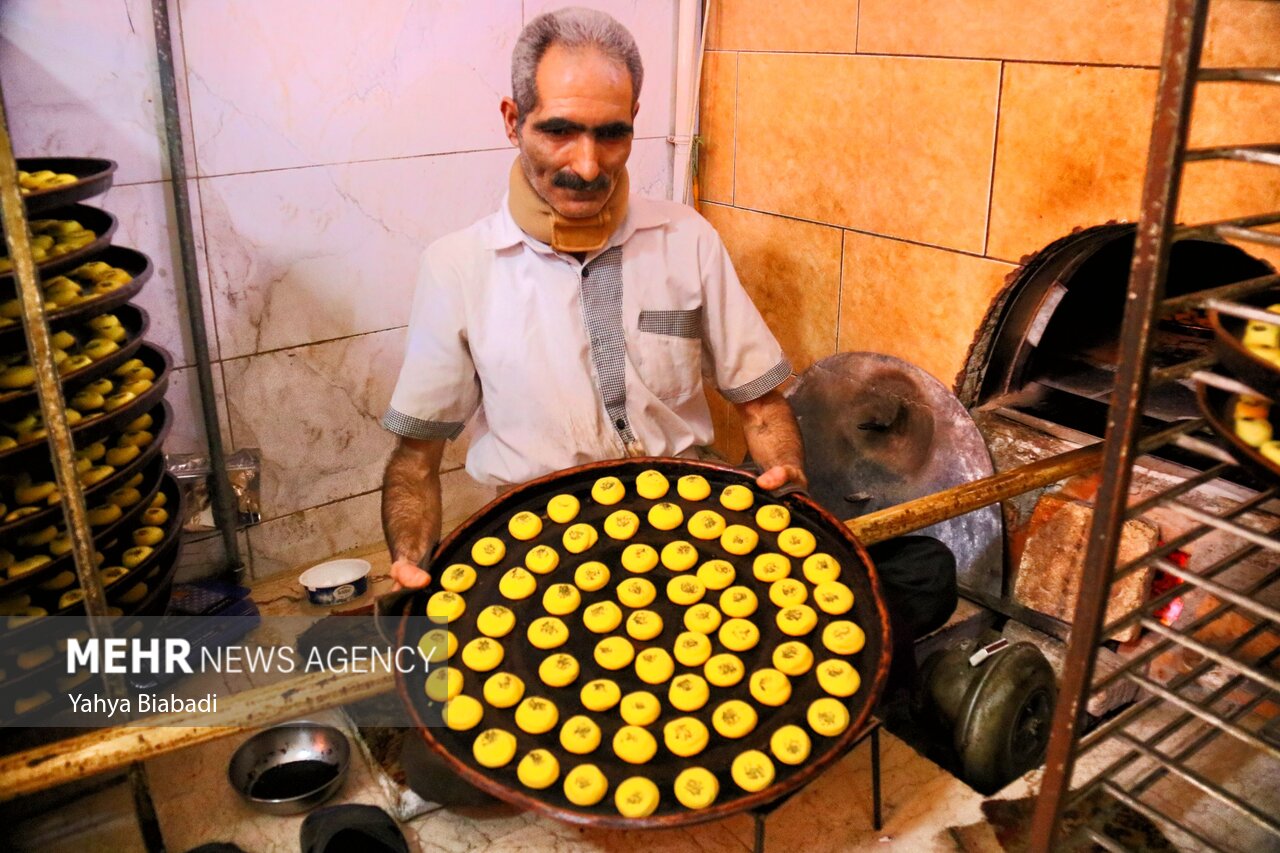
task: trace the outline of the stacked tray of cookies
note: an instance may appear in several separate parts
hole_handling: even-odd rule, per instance
[[[117,223],[111,213],[76,202],[109,189],[115,166],[110,160],[43,158],[18,162],[46,315],[75,449],[76,471],[85,496],[96,559],[112,616],[119,618],[117,633],[141,631],[140,615],[165,612],[180,538],[181,516],[177,484],[165,471],[162,445],[172,423],[172,411],[164,400],[172,362],[164,349],[146,341],[150,317],[130,301],[153,274],[150,259],[131,248],[109,245]],[[66,688],[59,645],[66,637],[88,631],[61,495],[54,473],[9,257],[0,257],[0,719],[11,723],[49,713],[47,703]]]
[[[889,636],[874,569],[845,527],[802,494],[772,497],[739,470],[683,460],[636,459],[585,466],[525,485],[489,505],[446,539],[433,556],[433,583],[418,595],[401,625],[401,644],[418,648],[425,665],[399,677],[400,691],[428,744],[471,783],[504,799],[572,822],[635,827],[677,826],[759,806],[800,787],[843,753],[863,729],[888,669]]]

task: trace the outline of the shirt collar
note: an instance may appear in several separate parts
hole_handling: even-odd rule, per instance
[[[504,193],[490,228],[488,247],[496,251],[512,247],[522,242],[536,251],[546,254],[554,253],[550,246],[535,239],[522,230],[515,222],[509,207],[509,193]],[[629,198],[626,217],[610,238],[606,248],[622,245],[638,230],[663,226],[670,221],[668,216],[661,210],[661,206],[633,193]]]

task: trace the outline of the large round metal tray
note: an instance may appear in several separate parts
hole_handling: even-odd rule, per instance
[[[150,278],[154,268],[146,254],[121,246],[107,246],[100,254],[85,258],[83,262],[102,261],[127,272],[133,277],[129,283],[101,295],[47,313],[46,318],[52,330],[57,330],[109,311],[133,298]],[[10,351],[23,347],[25,340],[21,322],[0,328],[0,348]],[[12,299],[15,292],[11,278],[2,283],[0,300]]]
[[[36,268],[43,279],[75,267],[108,246],[117,226],[117,219],[107,211],[85,205],[72,205],[35,218],[46,219],[76,220],[85,228],[93,231],[96,235],[93,241],[72,252],[38,262]],[[0,272],[0,283],[13,280],[13,272]],[[0,246],[0,255],[7,255],[7,246]]]
[[[74,183],[58,187],[30,192],[23,197],[29,218],[102,193],[111,187],[117,163],[111,160],[94,158],[71,158],[41,157],[37,158],[17,158],[17,166],[19,170],[30,172],[46,170],[74,175],[79,179]]]
[[[1234,406],[1240,396],[1202,383],[1197,383],[1197,402],[1210,427],[1226,442],[1226,450],[1244,466],[1260,476],[1270,480],[1280,480],[1280,467],[1263,456],[1259,451],[1242,440],[1236,433],[1234,427]],[[1280,404],[1273,403],[1271,421],[1276,430],[1276,438],[1280,440]]]
[[[499,670],[514,673],[526,682],[526,696],[550,696],[560,709],[560,724],[575,714],[591,715],[602,729],[601,746],[588,755],[571,756],[560,747],[557,728],[536,737],[518,729],[512,708],[500,710],[486,704],[483,722],[469,732],[456,732],[440,725],[441,706],[425,697],[425,672],[397,673],[398,690],[424,740],[462,779],[504,800],[572,823],[635,828],[680,827],[763,805],[801,787],[843,755],[864,728],[887,674],[890,657],[889,625],[875,571],[862,547],[843,524],[805,496],[797,493],[777,499],[755,487],[754,479],[733,468],[685,460],[647,458],[587,465],[531,482],[483,507],[441,543],[432,559],[437,573],[453,562],[471,563],[470,547],[481,536],[497,536],[507,545],[507,555],[495,568],[477,568],[478,581],[465,595],[467,614],[449,625],[459,641],[459,653],[450,661],[464,673],[464,692],[477,697],[487,673],[477,674],[461,664],[460,649],[478,635],[473,617],[486,605],[500,603],[517,612],[517,625],[503,641],[507,654]],[[774,646],[789,639],[777,627],[766,584],[756,581],[750,563],[760,552],[776,551],[777,535],[761,531],[759,547],[745,557],[730,556],[717,541],[694,540],[687,532],[688,519],[699,509],[715,509],[730,524],[754,525],[755,508],[767,503],[781,503],[791,511],[792,523],[814,533],[818,551],[831,554],[842,564],[841,580],[855,593],[855,608],[842,617],[819,614],[818,627],[805,638],[815,648],[815,663],[835,656],[821,647],[821,631],[831,619],[853,619],[867,634],[864,649],[848,658],[862,679],[861,689],[845,700],[852,722],[842,735],[827,738],[810,731],[804,719],[809,702],[821,695],[814,669],[792,680],[792,700],[776,709],[753,702],[746,678],[732,688],[714,688],[704,708],[686,715],[666,702],[666,685],[645,685],[630,667],[609,673],[596,666],[592,652],[600,636],[583,628],[580,614],[596,601],[615,599],[617,581],[634,577],[620,566],[621,551],[629,544],[644,542],[658,547],[674,539],[686,539],[699,549],[699,563],[711,558],[728,559],[737,569],[737,583],[752,587],[761,602],[753,618],[760,629],[760,642],[752,649],[738,654],[748,673],[770,666]],[[571,628],[568,642],[558,650],[572,654],[582,666],[579,678],[567,688],[553,689],[541,684],[536,667],[548,653],[531,647],[524,634],[532,618],[543,615],[541,594],[551,583],[571,582],[575,566],[594,559],[611,567],[611,582],[598,592],[583,592],[581,606],[563,620]],[[612,736],[624,724],[616,708],[598,715],[584,709],[579,698],[580,686],[596,676],[616,680],[624,694],[645,689],[660,697],[664,713],[648,728],[660,745],[652,761],[639,767],[624,763],[611,752]],[[783,724],[797,724],[812,736],[812,756],[794,767],[775,761],[776,779],[767,789],[750,794],[737,787],[729,775],[732,758],[751,748],[770,754],[768,737]],[[558,569],[536,577],[540,591],[523,601],[511,602],[498,594],[498,580],[508,567],[522,565],[525,553],[536,544],[549,544],[562,554]],[[672,481],[664,500],[681,505],[686,523],[669,533],[655,530],[645,520],[650,501],[639,497],[633,488],[637,473],[656,468]],[[583,508],[574,522],[589,522],[601,532],[598,544],[583,554],[569,555],[560,541],[567,526],[546,520],[546,501],[562,492],[578,496]],[[713,806],[695,811],[683,807],[672,794],[676,774],[690,766],[704,766],[718,777],[721,791]],[[619,782],[638,774],[654,780],[662,794],[659,807],[649,818],[624,818],[615,809],[613,795]],[[678,716],[695,716],[705,723],[713,738],[704,751],[690,758],[676,758],[662,745],[662,725]],[[594,807],[578,807],[563,794],[563,775],[580,762],[596,764],[609,780],[609,793]],[[744,739],[726,740],[715,733],[710,714],[721,702],[733,698],[751,702],[760,716],[755,730]],[[517,735],[517,757],[504,768],[488,770],[475,761],[471,746],[478,732],[496,726]],[[515,776],[519,758],[537,746],[551,750],[561,761],[561,779],[541,792],[524,787]],[[655,640],[634,645],[669,647],[682,628],[683,610],[665,597],[665,583],[674,574],[661,565],[644,575],[659,589],[650,608],[663,616],[664,630]],[[423,627],[426,600],[438,588],[433,584],[417,594],[399,625],[399,643],[415,647]],[[641,531],[630,541],[615,541],[603,533],[603,519],[617,509],[630,509],[641,518]],[[596,479],[615,475],[626,485],[627,497],[618,505],[600,506],[589,496]],[[507,520],[523,509],[543,517],[543,533],[523,543],[508,534]],[[708,479],[713,493],[705,501],[689,502],[676,495],[676,478],[697,473]],[[726,510],[716,498],[730,484],[746,486],[755,493],[755,507],[744,513]],[[675,675],[703,670],[677,665]],[[800,560],[793,560],[792,577],[799,576]],[[712,634],[713,654],[724,650]],[[716,602],[718,594],[709,591],[703,601]],[[611,634],[626,636],[622,627]]]
[[[1280,367],[1260,358],[1243,345],[1242,340],[1247,323],[1245,319],[1210,310],[1209,321],[1214,333],[1216,352],[1221,363],[1237,378],[1254,389],[1275,399],[1280,398]],[[1241,304],[1265,310],[1269,306],[1280,302],[1280,291],[1274,289],[1235,300]],[[1280,326],[1280,314],[1275,321]]]

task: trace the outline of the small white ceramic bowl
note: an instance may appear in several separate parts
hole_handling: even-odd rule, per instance
[[[371,565],[367,560],[348,558],[334,560],[319,564],[303,572],[299,577],[299,581],[307,590],[311,603],[323,606],[340,604],[358,597],[366,592]]]

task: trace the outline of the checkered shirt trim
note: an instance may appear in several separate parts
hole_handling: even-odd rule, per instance
[[[789,361],[784,358],[781,362],[756,379],[732,389],[721,389],[720,393],[729,403],[740,404],[755,400],[777,387],[791,375],[792,367]]]
[[[596,371],[601,398],[611,423],[625,444],[633,442],[636,438],[626,417],[626,348],[621,306],[623,298],[622,246],[615,246],[585,265],[586,275],[580,275],[580,289],[583,318],[589,338],[592,361]],[[620,420],[626,425],[619,430],[617,424]]]
[[[702,307],[684,310],[641,310],[639,317],[639,331],[691,339],[702,338]]]
[[[454,440],[461,434],[465,426],[465,422],[447,422],[423,420],[406,415],[394,409],[388,409],[381,421],[382,426],[389,431],[405,437],[424,440]]]

